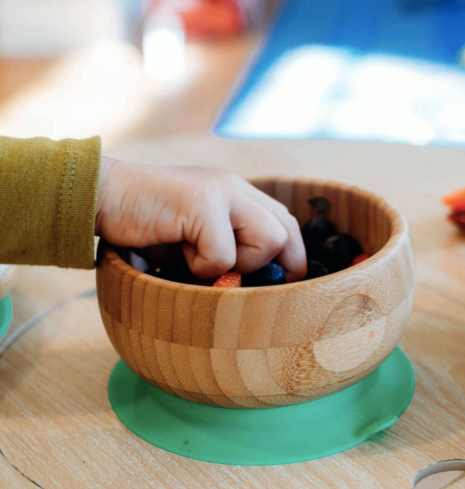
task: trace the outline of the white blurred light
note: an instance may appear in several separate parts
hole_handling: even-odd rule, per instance
[[[155,25],[146,29],[143,40],[143,48],[144,68],[149,77],[157,81],[170,81],[179,79],[184,74],[185,68],[185,36],[181,29],[174,27]]]
[[[315,45],[302,47],[289,52],[280,58],[263,77],[246,101],[233,112],[225,130],[239,137],[285,137],[290,138],[313,137],[333,137],[347,139],[364,139],[391,142],[403,142],[419,145],[448,141],[465,143],[465,73],[461,69],[436,63],[384,54],[360,56],[347,50]]]
[[[325,111],[329,95],[345,70],[347,61],[344,51],[340,51],[322,46],[307,46],[295,50],[282,57],[266,75],[250,96],[250,102],[235,114],[231,124],[233,131],[236,124],[239,131],[244,131],[253,133],[255,137],[300,137],[304,136],[318,127]]]

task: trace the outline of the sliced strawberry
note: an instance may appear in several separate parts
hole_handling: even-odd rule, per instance
[[[213,285],[213,287],[230,288],[236,288],[241,287],[241,276],[239,273],[233,272],[229,272],[219,277],[221,278],[219,278]]]
[[[443,197],[442,201],[445,205],[449,207],[455,211],[465,211],[465,188],[463,188],[458,190]]]
[[[371,257],[369,256],[371,255],[364,253],[359,255],[354,258],[351,264],[351,266],[357,265],[357,264],[361,263]]]

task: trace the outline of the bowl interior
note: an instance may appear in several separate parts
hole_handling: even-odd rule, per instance
[[[267,194],[286,205],[291,213],[295,216],[301,225],[312,217],[312,210],[307,201],[312,198],[321,196],[327,198],[332,206],[328,216],[331,221],[336,225],[339,232],[349,234],[356,238],[362,245],[364,252],[373,255],[382,249],[391,237],[393,222],[396,216],[392,208],[380,197],[355,187],[351,187],[340,183],[304,179],[286,180],[267,178],[251,180],[252,184]]]
[[[308,200],[317,197],[326,197],[332,206],[327,216],[337,227],[338,232],[349,234],[358,240],[362,246],[364,252],[372,256],[379,252],[391,238],[395,231],[400,234],[405,230],[401,224],[400,214],[380,197],[365,190],[340,183],[306,178],[292,179],[267,177],[253,179],[249,182],[259,189],[287,206],[289,212],[295,216],[301,226],[314,215]],[[119,257],[138,270],[144,272],[148,269],[148,263],[142,256],[147,256],[177,261],[182,253],[182,249],[180,245],[161,245],[138,251],[138,255],[127,249],[118,249]],[[394,230],[397,221],[398,229]]]

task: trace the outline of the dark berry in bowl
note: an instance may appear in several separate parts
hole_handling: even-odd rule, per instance
[[[308,280],[316,278],[327,275],[329,272],[327,268],[321,263],[317,261],[311,260],[310,260],[307,265],[307,274],[304,280]]]
[[[337,272],[350,266],[355,257],[363,253],[362,247],[356,239],[347,234],[337,234],[326,239],[321,248],[321,260],[331,273]]]
[[[279,285],[287,283],[287,281],[282,267],[277,264],[273,263],[269,263],[262,268],[254,272],[247,274],[242,275],[242,287],[253,287],[262,286]]]
[[[334,224],[327,218],[317,216],[312,218],[303,225],[301,229],[301,232],[307,255],[307,259],[311,260],[319,258],[322,244],[328,238],[336,234],[337,230]]]
[[[185,260],[181,259],[176,261],[161,261],[157,263],[152,263],[150,267],[146,273],[155,277],[180,283],[190,284],[194,284],[194,278]]]
[[[314,211],[317,215],[326,215],[329,211],[331,208],[331,206],[328,200],[324,197],[318,197],[310,199],[309,198],[308,202],[312,207]]]

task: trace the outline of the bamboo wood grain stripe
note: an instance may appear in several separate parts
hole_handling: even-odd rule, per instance
[[[144,310],[144,301],[146,285],[146,282],[141,280],[134,280],[132,284],[132,289],[130,301],[130,311],[132,329],[139,332],[143,332],[144,316],[143,314]]]
[[[241,348],[235,347],[234,345],[228,346],[199,347],[202,348],[217,350],[256,350],[269,349],[266,347],[253,346],[254,342],[253,335],[251,340],[244,339]],[[301,341],[280,346],[270,344],[269,348],[282,348],[298,346],[302,344],[317,340],[320,336],[322,330],[319,329],[314,331],[310,331],[310,340],[302,342]],[[134,329],[130,325],[121,323],[117,327],[122,327],[127,329],[133,333],[140,332]],[[402,296],[400,292],[397,296],[402,299],[395,303],[394,310],[405,301],[405,296]],[[158,340],[158,337],[145,333],[141,333],[144,337]],[[275,328],[273,323],[266,328],[274,334],[275,334]],[[189,346],[194,346],[192,345],[187,345],[173,341],[160,340],[168,343]],[[410,290],[406,291],[406,295],[410,295],[414,292],[413,283]],[[288,316],[289,312],[286,308],[281,313],[284,317]],[[296,297],[293,302],[300,303],[300,298]],[[355,295],[350,295],[345,298],[358,297]],[[279,343],[279,341],[274,342],[272,338],[270,343]],[[279,308],[283,301],[277,304]],[[294,307],[286,304],[286,307]],[[284,325],[284,329],[290,326]],[[106,317],[109,317],[108,312]]]

